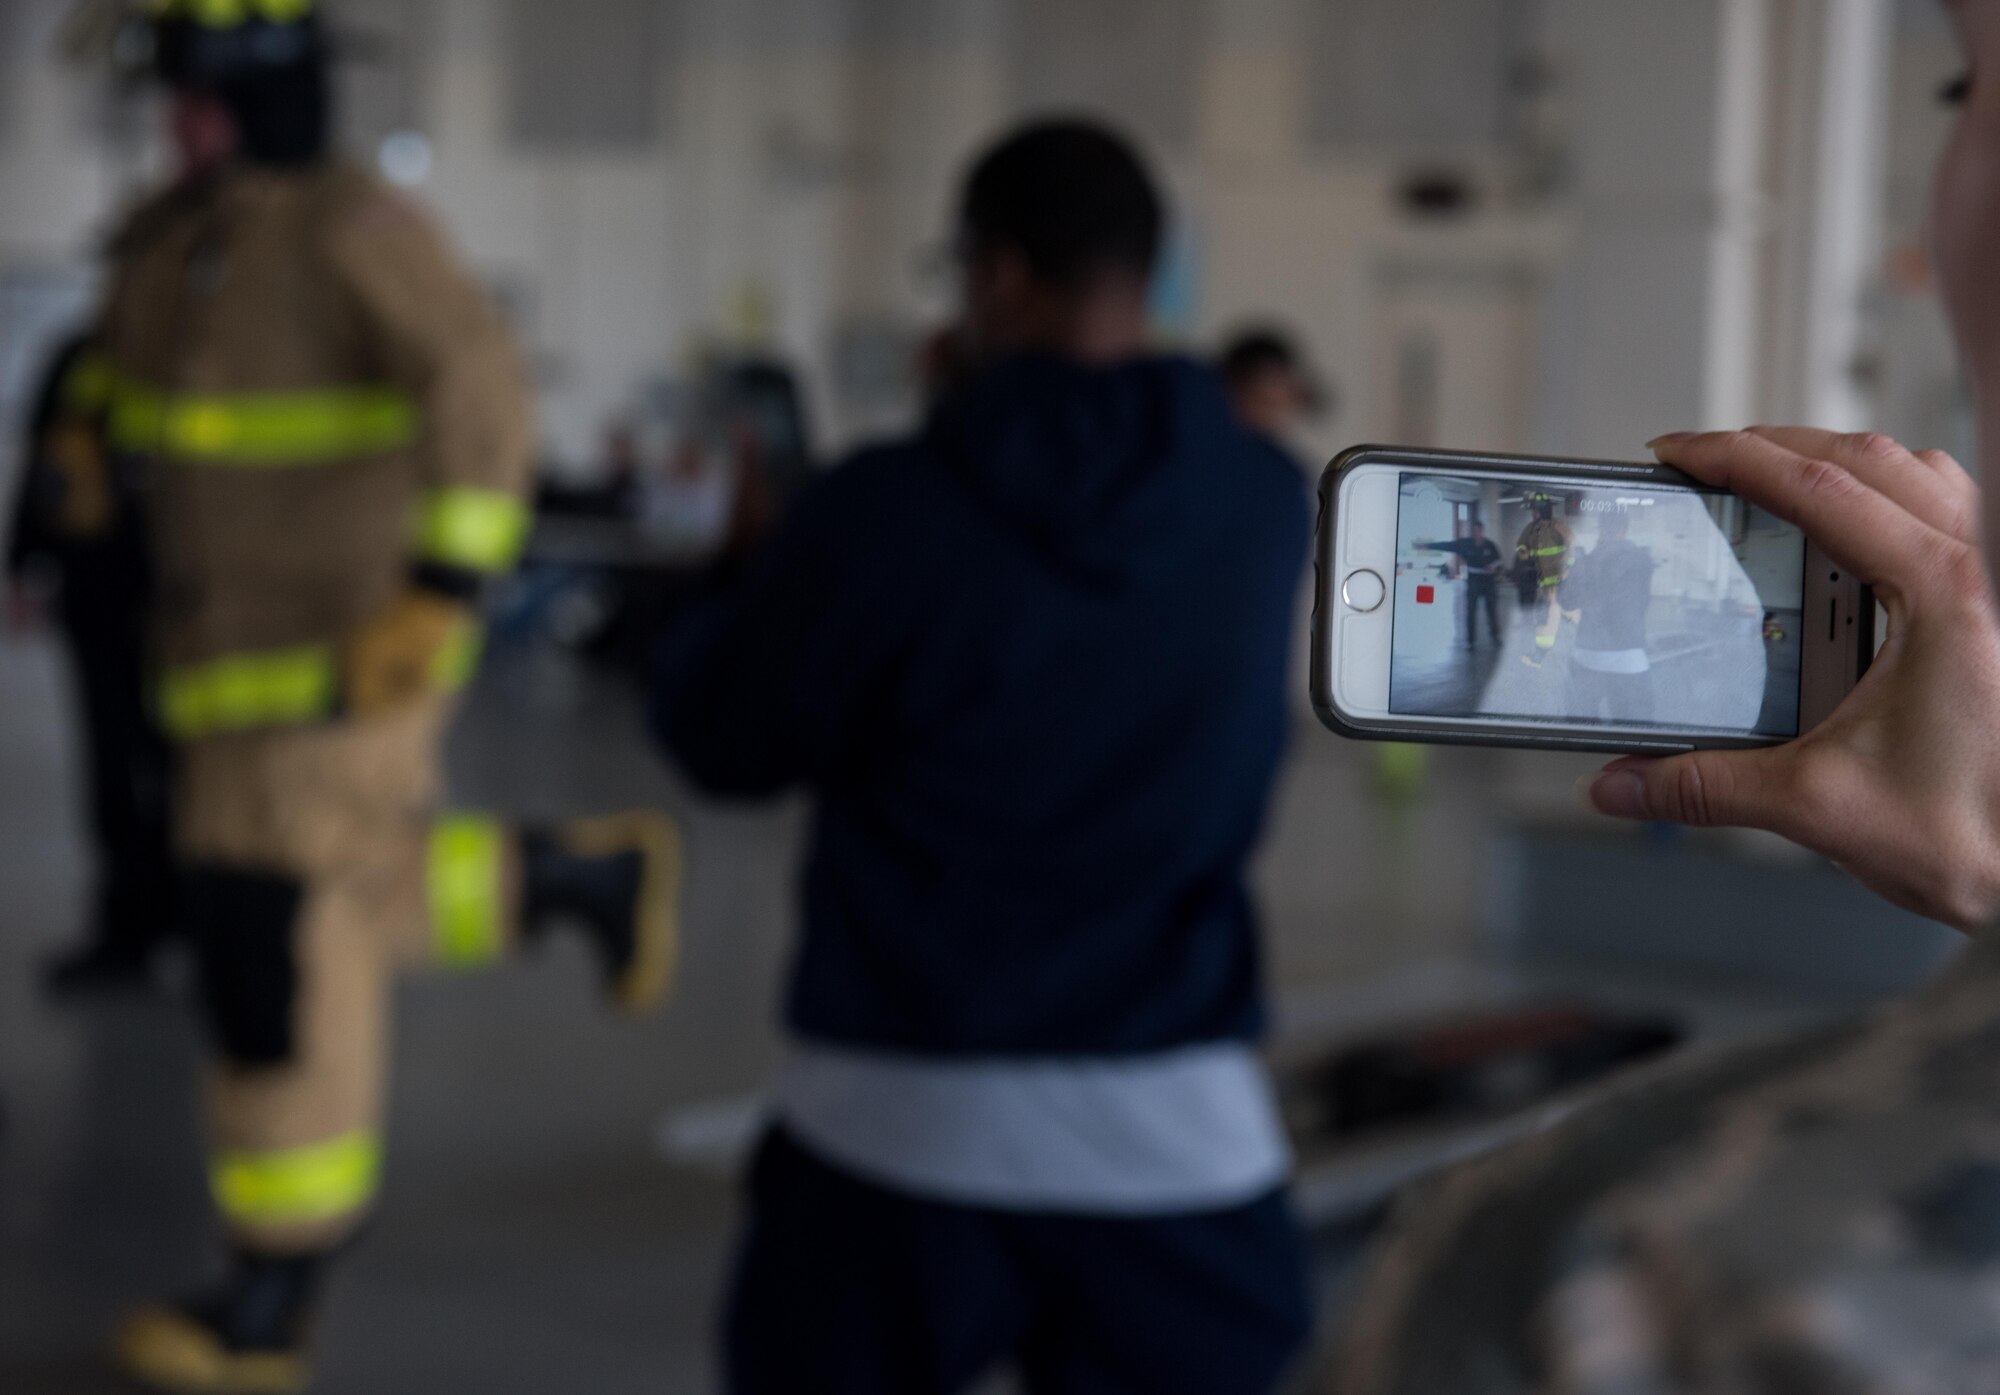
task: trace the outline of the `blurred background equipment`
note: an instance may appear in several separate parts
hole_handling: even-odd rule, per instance
[[[769,1013],[792,930],[786,888],[804,822],[796,806],[753,812],[698,800],[645,755],[631,674],[650,664],[650,636],[739,524],[863,440],[906,429],[951,374],[946,201],[970,150],[1031,111],[1090,110],[1137,134],[1161,169],[1183,229],[1155,315],[1170,343],[1208,357],[1241,327],[1276,325],[1334,402],[1288,428],[1306,470],[1357,440],[1624,457],[1655,432],[1785,417],[1965,451],[1969,418],[1924,253],[1924,179],[1947,117],[1934,94],[1963,64],[1935,0],[1107,0],[1082,6],[1043,0],[320,0],[338,65],[332,116],[345,147],[433,209],[525,348],[540,413],[543,508],[522,571],[497,591],[493,650],[448,748],[451,797],[540,823],[615,803],[690,808],[690,925],[681,1002],[660,1020],[614,1029],[591,1011],[591,956],[572,940],[461,993],[422,983],[402,989],[394,1155],[372,1241],[322,1297],[320,1366],[328,1389],[705,1390],[734,1184],[709,1168],[663,1168],[648,1142],[660,1112],[739,1118],[778,1056]],[[1789,850],[1745,834],[1665,838],[1600,827],[1569,794],[1586,763],[1549,755],[1442,750],[1384,755],[1324,738],[1307,710],[1301,656],[1290,749],[1256,869],[1278,1029],[1272,1056],[1303,1087],[1347,1044],[1527,1002],[1671,1019],[1696,1040],[1807,1018],[1901,987],[1950,949]],[[213,1260],[185,1006],[145,1000],[58,1016],[36,998],[36,967],[87,918],[92,889],[73,709],[55,645],[33,633],[0,644],[0,1089],[10,1105],[0,1167],[0,1389],[81,1395],[103,1390],[102,1339],[133,1292],[167,1292]],[[151,94],[115,77],[150,62],[128,4],[5,0],[0,35],[0,440],[20,440],[48,357],[101,291],[97,257],[114,211],[172,165]],[[1569,1106],[1569,1090],[1522,1110],[1304,1142],[1301,1204],[1335,1241],[1397,1181]],[[0,497],[15,499],[25,462],[0,457]]]

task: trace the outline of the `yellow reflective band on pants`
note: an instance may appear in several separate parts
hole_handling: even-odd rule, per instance
[[[108,435],[113,447],[137,453],[155,453],[190,463],[238,467],[281,467],[329,463],[395,449],[410,444],[417,437],[418,411],[411,397],[394,387],[367,386],[284,392],[212,394],[170,392],[145,384],[119,379],[110,391]]]
[[[473,570],[500,571],[512,565],[518,555],[530,524],[527,506],[508,492],[452,485],[431,491],[420,503],[413,529],[416,552],[422,559]]]
[[[496,820],[472,816],[453,816],[440,819],[431,830],[428,858],[428,898],[438,960],[448,966],[473,967],[493,962],[505,948],[507,841],[503,828]]]
[[[1543,588],[1548,588],[1560,585],[1565,578],[1560,575],[1551,575],[1540,579],[1539,585]]]
[[[166,733],[177,740],[190,740],[219,733],[318,720],[331,715],[337,702],[338,680],[335,655],[329,646],[311,645],[275,650],[229,655],[194,664],[169,668],[162,677],[159,710]]]
[[[275,1151],[233,1151],[220,1154],[212,1161],[211,1186],[216,1204],[230,1223],[249,1226],[305,1225],[336,1219],[365,1207],[376,1193],[380,1164],[380,1140],[372,1130],[356,1130],[319,1143]]]

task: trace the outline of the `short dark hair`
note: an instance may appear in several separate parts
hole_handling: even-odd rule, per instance
[[[1149,279],[1159,253],[1165,217],[1158,189],[1134,146],[1110,127],[1085,119],[1045,119],[1024,125],[999,140],[976,160],[963,186],[959,226],[972,256],[998,245],[1017,249],[1038,281],[1063,290],[1077,290],[1114,273]]]
[[[1232,390],[1239,389],[1265,373],[1280,372],[1292,375],[1303,392],[1307,410],[1313,412],[1330,410],[1335,403],[1335,395],[1313,372],[1291,335],[1273,325],[1259,324],[1240,329],[1227,341],[1217,362],[1218,369]]]
[[[1289,337],[1276,329],[1261,326],[1237,332],[1225,345],[1218,365],[1225,378],[1232,383],[1239,383],[1253,376],[1269,371],[1302,372],[1302,359]]]

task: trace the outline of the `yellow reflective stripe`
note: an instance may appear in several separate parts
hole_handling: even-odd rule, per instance
[[[425,560],[473,570],[494,571],[511,567],[520,550],[529,526],[529,511],[522,501],[508,492],[463,486],[435,488],[420,503],[413,529],[417,554]]]
[[[1564,554],[1567,550],[1566,544],[1539,548],[1529,553],[1530,556],[1542,557],[1547,556],[1558,556]]]
[[[434,941],[439,960],[448,966],[471,967],[491,962],[503,951],[505,836],[499,823],[491,819],[462,815],[442,818],[432,827],[428,859],[428,891]]]
[[[149,385],[121,379],[110,392],[109,438],[116,449],[153,453],[195,463],[241,466],[280,466],[314,464],[373,454],[407,445],[417,437],[418,413],[412,398],[392,387],[358,387],[292,392],[222,394],[170,393]]]
[[[437,692],[455,692],[467,684],[475,672],[483,647],[483,633],[480,626],[468,621],[451,634],[432,662],[430,681]]]
[[[337,667],[331,648],[316,645],[232,655],[169,669],[162,676],[160,696],[161,717],[169,735],[182,741],[229,731],[309,721],[332,714],[337,693]]]
[[[1564,578],[1560,576],[1549,576],[1541,578],[1539,585],[1543,588],[1553,587],[1562,584]]]
[[[211,1189],[218,1207],[231,1222],[259,1225],[307,1224],[335,1219],[360,1209],[371,1200],[376,1190],[380,1167],[380,1143],[373,1131],[357,1130],[320,1143],[284,1150],[259,1152],[237,1151],[218,1154],[211,1163]]]

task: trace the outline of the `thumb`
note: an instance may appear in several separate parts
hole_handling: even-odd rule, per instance
[[[1705,750],[1667,758],[1628,758],[1613,762],[1587,783],[1582,792],[1593,809],[1612,817],[1699,826],[1742,826],[1773,829],[1783,818],[1787,805],[1781,793],[1783,757],[1778,749],[1762,750]]]

